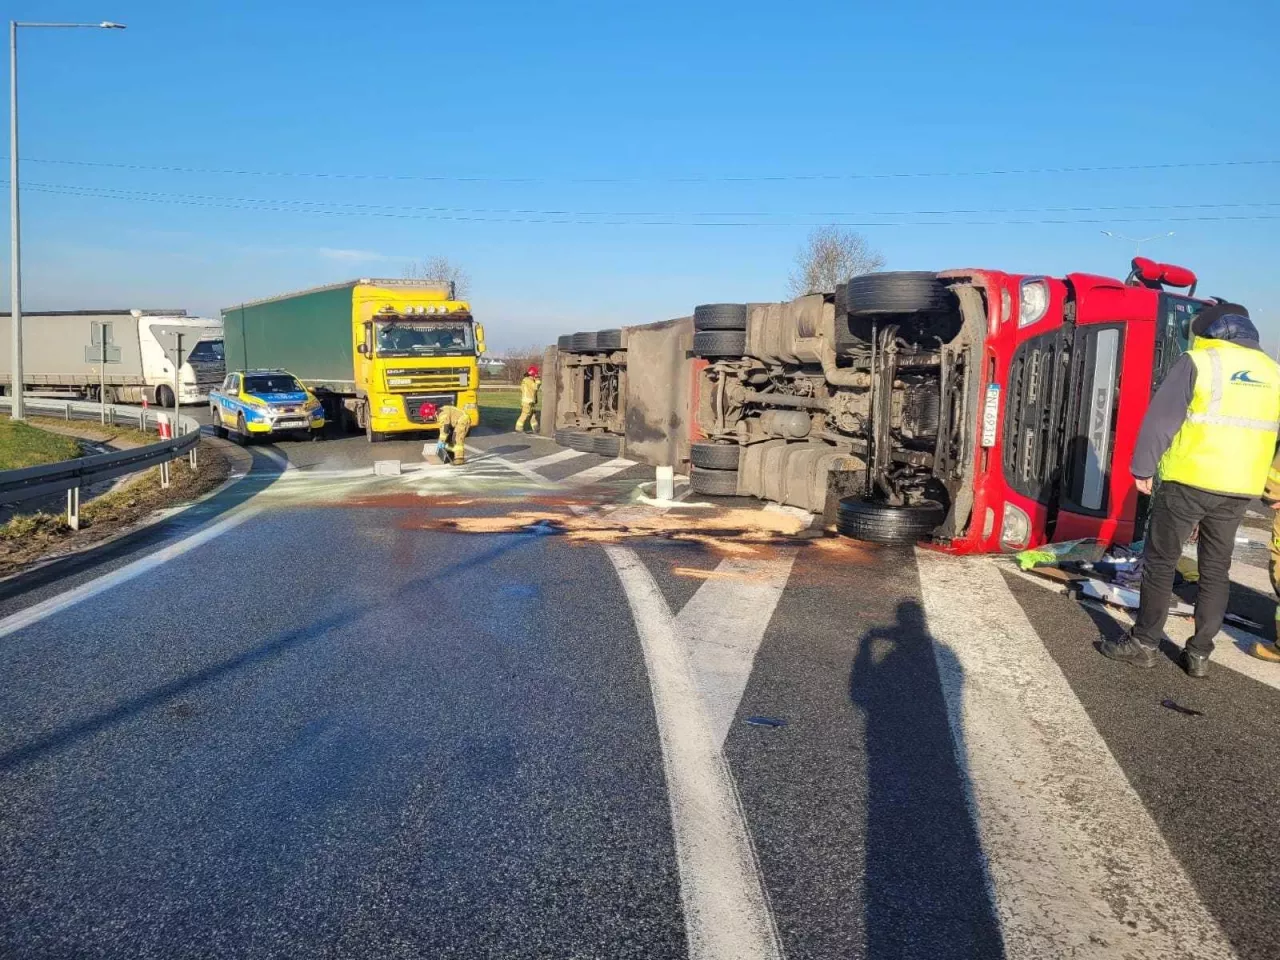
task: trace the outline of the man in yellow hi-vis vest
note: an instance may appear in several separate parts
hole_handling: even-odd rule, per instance
[[[1244,307],[1218,301],[1205,307],[1193,322],[1194,344],[1172,367],[1150,403],[1130,466],[1138,491],[1150,495],[1156,474],[1159,478],[1146,535],[1140,607],[1134,627],[1122,640],[1103,640],[1102,654],[1141,667],[1153,667],[1170,605],[1176,564],[1191,533],[1198,526],[1199,589],[1195,614],[1195,632],[1181,655],[1181,665],[1191,677],[1204,677],[1226,611],[1230,585],[1229,574],[1237,529],[1251,500],[1263,493],[1280,429],[1280,367],[1260,349],[1258,334]]]
[[[1263,498],[1273,511],[1272,538],[1270,548],[1270,574],[1274,592],[1280,599],[1280,452],[1279,450],[1269,472]],[[1275,620],[1277,640],[1271,643],[1257,642],[1251,648],[1252,655],[1260,659],[1270,662],[1280,664],[1280,602],[1276,606]]]

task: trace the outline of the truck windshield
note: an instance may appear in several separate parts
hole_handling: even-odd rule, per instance
[[[1152,393],[1158,388],[1171,366],[1190,347],[1192,319],[1204,308],[1204,302],[1190,298],[1166,293],[1161,295],[1156,334],[1156,353],[1153,366]]]
[[[266,394],[301,393],[304,389],[296,379],[286,374],[273,374],[269,375],[251,375],[244,378],[244,392],[250,394]]]
[[[376,345],[377,355],[387,357],[403,357],[474,354],[474,340],[471,323],[466,322],[395,319],[375,322]]]
[[[194,362],[223,362],[225,357],[224,352],[224,342],[221,338],[216,340],[200,340],[192,348],[188,356],[188,360]]]

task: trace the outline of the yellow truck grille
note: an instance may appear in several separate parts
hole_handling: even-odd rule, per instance
[[[422,369],[411,369],[399,368],[386,370],[386,386],[388,391],[394,393],[408,393],[426,390],[466,390],[470,385],[469,367],[457,367]]]

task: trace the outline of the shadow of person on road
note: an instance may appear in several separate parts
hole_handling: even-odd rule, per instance
[[[850,698],[864,716],[867,785],[864,895],[866,956],[928,960],[1003,958],[1004,948],[985,869],[983,853],[970,808],[964,752],[953,737],[937,659],[942,657],[949,682],[963,681],[962,669],[951,652],[931,638],[921,604],[911,599],[898,604],[895,625],[871,629],[861,638],[850,676]]]

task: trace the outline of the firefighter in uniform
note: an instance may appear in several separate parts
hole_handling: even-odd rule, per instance
[[[526,421],[530,423],[531,432],[538,433],[539,424],[537,408],[541,383],[538,366],[530,366],[521,383],[521,413],[515,425],[515,432],[523,432]]]
[[[439,428],[439,434],[435,450],[443,463],[462,464],[465,460],[465,440],[471,426],[471,419],[466,411],[451,405],[445,405],[436,409],[435,404],[425,403],[419,411],[424,420],[435,420]],[[429,447],[424,446],[424,460]]]
[[[1280,451],[1278,451],[1269,472],[1263,498],[1271,508],[1273,512],[1272,536],[1270,550],[1270,573],[1273,589],[1280,599]],[[1272,643],[1256,642],[1250,650],[1254,657],[1270,662],[1280,664],[1280,639]],[[1280,638],[1280,603],[1278,603],[1275,616],[1277,637]]]
[[[1195,612],[1195,632],[1181,655],[1181,665],[1190,677],[1204,677],[1226,611],[1230,585],[1229,574],[1237,529],[1251,501],[1263,493],[1275,452],[1280,419],[1280,366],[1261,350],[1257,331],[1242,306],[1217,301],[1205,307],[1192,323],[1195,340],[1190,350],[1176,361],[1152,399],[1132,457],[1131,470],[1140,493],[1151,494],[1155,475],[1159,476],[1146,537],[1140,606],[1134,628],[1120,640],[1103,639],[1099,650],[1108,657],[1140,667],[1154,667],[1171,599],[1176,564],[1193,529],[1198,526],[1199,589]]]

